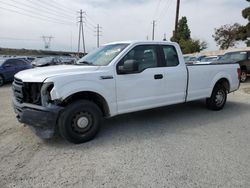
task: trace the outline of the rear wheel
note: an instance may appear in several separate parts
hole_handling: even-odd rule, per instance
[[[73,103],[67,106],[61,115],[60,114],[58,125],[61,136],[70,142],[77,144],[89,141],[95,137],[99,130],[101,117],[101,111],[98,106],[94,103],[86,100],[82,100]]]
[[[206,104],[208,108],[209,109],[213,110],[218,111],[222,109],[223,109],[227,99],[227,91],[223,85],[219,84],[217,84],[214,88],[212,94],[210,98],[208,98],[207,97]]]
[[[0,75],[0,85],[1,87],[4,83],[4,79],[2,75]]]
[[[241,77],[240,78],[241,82],[245,82],[247,79],[247,72],[243,70],[242,72],[241,70]]]

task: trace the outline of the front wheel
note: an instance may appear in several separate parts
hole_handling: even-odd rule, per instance
[[[207,98],[206,102],[207,108],[213,110],[218,111],[222,109],[223,109],[227,99],[227,91],[223,85],[217,84],[214,88],[212,94],[210,98]]]
[[[61,136],[70,142],[77,144],[86,142],[94,138],[98,132],[99,131],[101,116],[101,111],[98,106],[94,103],[86,100],[81,100],[68,105],[59,117],[58,126]]]

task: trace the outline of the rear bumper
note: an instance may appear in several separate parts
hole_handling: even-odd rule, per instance
[[[63,108],[55,105],[51,105],[47,107],[44,107],[32,104],[24,103],[19,103],[14,97],[12,98],[14,110],[17,116],[16,116],[19,122],[27,125],[31,127],[32,127],[32,129],[39,137],[44,138],[50,138],[54,135],[55,129],[55,128],[59,114]]]

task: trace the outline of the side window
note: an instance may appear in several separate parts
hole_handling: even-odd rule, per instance
[[[174,46],[170,46],[170,45],[168,46],[164,46],[162,47],[163,49],[165,59],[167,66],[175,66],[179,65],[179,61],[177,52]]]
[[[12,67],[15,66],[15,65],[12,60],[7,60],[4,64],[4,66],[8,67]]]
[[[118,64],[119,65],[123,65],[125,61],[129,60],[133,60],[137,61],[138,65],[138,72],[142,72],[144,70],[149,68],[153,68],[158,67],[157,56],[157,50],[156,46],[150,45],[141,45],[135,47],[126,55],[123,58]]]
[[[15,61],[14,59],[14,63],[16,66],[20,66],[25,65],[25,62],[23,60],[16,59]]]

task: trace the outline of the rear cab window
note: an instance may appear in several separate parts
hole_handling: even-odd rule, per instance
[[[179,61],[178,53],[177,52],[174,46],[170,45],[166,45],[162,46],[162,49],[164,58],[166,65],[167,66],[169,67],[178,66],[180,62]]]

